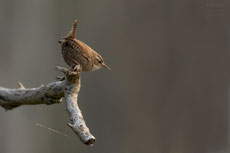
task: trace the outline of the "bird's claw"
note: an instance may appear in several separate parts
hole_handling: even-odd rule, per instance
[[[82,69],[82,66],[81,68],[80,64],[76,65],[75,65],[73,69],[74,72],[80,71],[81,73]]]

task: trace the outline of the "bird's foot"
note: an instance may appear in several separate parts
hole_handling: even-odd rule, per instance
[[[75,72],[80,71],[82,71],[82,68],[79,63],[77,66],[76,64],[73,68],[74,73]]]

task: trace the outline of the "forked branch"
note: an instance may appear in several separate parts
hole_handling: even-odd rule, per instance
[[[57,67],[57,70],[62,72],[65,74],[65,78],[58,79],[46,85],[43,85],[37,88],[25,88],[19,81],[19,88],[15,89],[11,89],[0,87],[0,105],[6,110],[10,110],[22,105],[30,105],[45,104],[49,105],[51,104],[60,103],[64,96],[66,103],[66,108],[70,116],[71,123],[68,124],[72,129],[79,137],[81,141],[85,144],[89,145],[93,145],[96,139],[90,132],[85,122],[80,109],[79,108],[77,99],[80,88],[80,76],[81,72],[80,69],[76,71],[72,71],[62,67]]]

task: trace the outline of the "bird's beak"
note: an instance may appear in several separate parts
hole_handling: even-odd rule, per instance
[[[103,64],[103,67],[109,70],[111,70],[107,65]]]

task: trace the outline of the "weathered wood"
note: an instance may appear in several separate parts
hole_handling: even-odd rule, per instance
[[[66,77],[54,81],[46,85],[43,85],[37,88],[26,88],[19,82],[19,89],[11,89],[0,87],[0,104],[5,110],[9,110],[13,109],[22,105],[29,105],[46,104],[48,105],[62,102],[62,98],[65,98],[66,105],[66,109],[70,116],[71,123],[67,123],[71,128],[78,136],[83,143],[88,145],[92,145],[96,140],[94,136],[90,132],[85,122],[80,109],[78,105],[78,101],[77,100],[80,89],[80,81],[81,67],[76,71],[72,71],[68,69],[61,67],[57,67],[57,70],[64,73]]]

